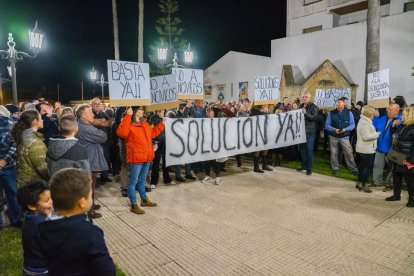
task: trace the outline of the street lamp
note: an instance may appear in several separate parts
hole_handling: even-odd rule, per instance
[[[105,75],[101,74],[100,80],[97,80],[97,75],[98,75],[97,71],[93,67],[91,71],[89,73],[90,75],[90,79],[95,82],[97,82],[95,83],[101,86],[102,100],[103,103],[104,101],[104,87],[109,83],[105,81],[104,76]]]
[[[157,49],[157,54],[158,60],[160,63],[164,63],[167,59],[168,47],[164,46],[163,41],[161,47]],[[190,65],[193,61],[194,54],[192,50],[190,48],[190,42],[188,46],[188,47],[184,52],[184,62],[188,65]],[[175,68],[180,67],[184,67],[184,66],[179,64],[178,61],[178,57],[177,52],[174,52],[173,61],[172,59],[172,64],[169,64],[165,66],[168,67],[173,67]]]
[[[25,58],[34,58],[38,55],[41,50],[44,37],[43,33],[37,28],[37,22],[36,20],[35,28],[32,30],[29,29],[29,45],[31,50],[33,54],[31,55],[25,52],[15,50],[15,46],[16,44],[11,33],[9,33],[8,38],[8,43],[7,41],[8,49],[6,50],[0,50],[0,58],[8,60],[10,63],[9,75],[10,74],[12,78],[12,83],[13,103],[17,105],[18,104],[17,91],[16,68],[15,64],[16,62]]]

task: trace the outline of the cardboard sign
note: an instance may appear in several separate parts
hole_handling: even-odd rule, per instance
[[[268,76],[266,77],[258,77],[255,79],[254,88],[254,92],[255,96],[254,101],[254,105],[275,104],[276,104],[279,97],[279,78],[278,76],[274,76],[270,77]]]
[[[368,98],[368,105],[373,107],[378,108],[388,107],[389,103],[390,92],[389,87],[389,69],[386,69],[368,74],[367,82]]]
[[[314,100],[314,104],[321,108],[326,108],[331,109],[336,107],[336,104],[339,98],[344,97],[348,98],[348,105],[351,105],[351,89],[349,88],[335,88],[331,89],[316,89]]]
[[[175,75],[166,75],[162,76],[154,77],[150,79],[151,103],[152,104],[144,109],[149,112],[152,111],[178,107],[177,94],[177,85]]]
[[[203,82],[203,70],[193,69],[176,68],[172,68],[172,72],[176,77],[177,87],[178,99],[204,99]]]
[[[110,104],[113,106],[143,106],[151,104],[150,85],[149,68],[149,64],[145,63],[141,63],[115,60],[107,60]]]
[[[304,115],[301,110],[283,113],[248,117],[214,118],[215,119],[206,118],[181,118],[175,119],[167,118],[165,123],[166,141],[166,166],[197,162],[216,159],[251,152],[283,147],[306,142],[306,132]]]

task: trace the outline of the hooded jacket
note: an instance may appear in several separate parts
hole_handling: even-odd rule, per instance
[[[50,138],[49,143],[46,159],[50,175],[52,175],[58,171],[64,168],[80,168],[84,170],[90,175],[90,167],[88,157],[86,150],[86,146],[79,143],[78,139],[68,139],[63,136],[54,138]]]
[[[15,166],[17,161],[16,158],[16,145],[12,139],[10,133],[13,126],[13,121],[10,117],[4,116],[0,114],[0,159],[4,159],[7,163],[5,167],[6,168],[16,167]]]
[[[140,164],[150,162],[154,159],[154,150],[152,144],[152,139],[156,138],[164,129],[164,123],[162,122],[153,128],[151,128],[146,120],[140,122],[132,123],[132,115],[126,114],[123,119],[117,130],[117,135],[122,138],[126,139],[127,149],[127,164]]]
[[[87,219],[85,214],[82,214],[45,221],[39,225],[39,242],[42,253],[46,260],[46,266],[51,276],[56,275],[62,276],[69,275],[75,275],[79,276],[94,275],[104,276],[109,275],[115,275],[115,266],[105,243],[103,231]]]
[[[24,185],[29,181],[36,179],[42,179],[48,182],[49,175],[47,166],[46,162],[46,154],[47,150],[46,146],[43,141],[43,134],[36,132],[29,128],[22,132],[22,141],[18,144],[17,149],[17,156],[18,186],[20,187]]]

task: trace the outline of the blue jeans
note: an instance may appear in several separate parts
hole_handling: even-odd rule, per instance
[[[21,220],[21,215],[20,217],[21,210],[19,204],[17,200],[17,178],[16,171],[15,167],[8,167],[0,170],[0,187],[1,187],[0,191],[4,189],[8,203],[7,215],[9,219],[11,224],[13,224]]]
[[[314,136],[307,136],[307,142],[299,145],[300,153],[302,164],[302,168],[303,170],[312,171],[313,165],[313,153],[315,138]]]
[[[146,163],[140,164],[130,164],[128,165],[129,169],[128,186],[128,194],[131,204],[137,204],[136,193],[136,189],[139,192],[141,200],[143,200],[147,199],[145,188],[146,179],[149,169],[150,165],[150,161]]]
[[[188,176],[192,176],[191,169],[191,164],[186,164],[184,165],[185,169],[185,175]],[[180,178],[181,176],[181,165],[175,165],[175,174],[176,178]]]

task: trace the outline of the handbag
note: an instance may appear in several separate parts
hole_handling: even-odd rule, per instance
[[[400,152],[394,149],[392,149],[388,152],[387,157],[387,159],[395,163],[400,165],[404,165],[403,163],[407,158],[407,154],[403,153]]]

